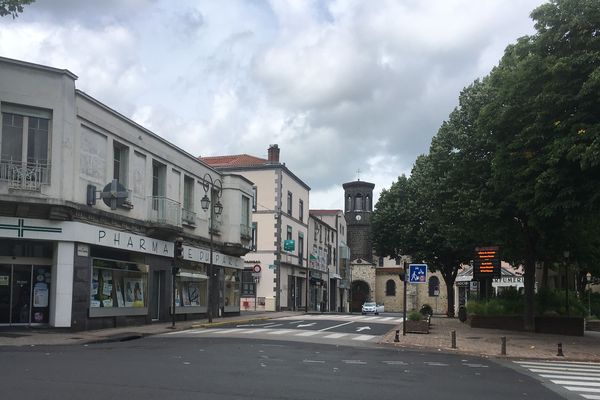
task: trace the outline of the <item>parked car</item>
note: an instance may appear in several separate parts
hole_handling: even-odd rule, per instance
[[[362,306],[362,314],[365,315],[371,313],[375,315],[377,315],[384,312],[384,305],[382,304],[378,304],[374,302],[365,302]]]

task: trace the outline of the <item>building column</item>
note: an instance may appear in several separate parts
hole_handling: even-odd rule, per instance
[[[71,322],[73,291],[74,257],[74,242],[57,242],[53,254],[53,262],[51,292],[50,313],[50,325],[54,327],[71,327]]]

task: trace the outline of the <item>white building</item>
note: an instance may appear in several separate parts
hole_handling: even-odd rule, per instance
[[[0,132],[0,324],[40,324],[77,329],[93,329],[171,319],[173,294],[179,319],[206,316],[209,303],[213,305],[212,315],[238,312],[243,255],[250,249],[251,240],[247,227],[250,222],[251,183],[242,177],[219,173],[194,157],[79,90],[75,86],[76,75],[68,71],[0,57],[0,111],[3,117]],[[209,236],[210,214],[202,209],[200,199],[206,195],[213,205],[221,203],[223,212],[213,218],[212,241]],[[183,237],[183,260],[177,262],[181,269],[175,280],[177,290],[173,293],[174,239]],[[212,243],[214,267],[209,296],[208,276]]]
[[[202,161],[222,172],[238,174],[254,183],[252,223],[253,251],[244,256],[245,268],[242,285],[242,308],[272,311],[277,310],[300,310],[306,308],[306,299],[308,232],[309,186],[289,170],[279,159],[280,148],[276,145],[271,145],[268,150],[268,158],[266,159],[245,154],[208,157],[201,157]]]

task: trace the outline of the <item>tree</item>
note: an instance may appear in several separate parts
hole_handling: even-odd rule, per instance
[[[569,229],[576,220],[597,215],[600,204],[600,118],[598,114],[600,81],[600,11],[595,0],[555,0],[541,6],[532,13],[537,32],[534,36],[521,38],[516,44],[508,47],[498,67],[491,72],[489,80],[493,95],[479,117],[480,121],[492,135],[495,144],[491,180],[495,193],[495,206],[503,221],[499,227],[508,251],[525,266],[525,329],[533,330],[534,313],[533,302],[536,263],[555,253],[569,249],[556,249],[551,246],[557,243],[573,247]]]
[[[23,6],[28,5],[34,2],[36,0],[0,0],[0,17],[5,17],[3,16],[11,15],[13,19],[19,16],[18,14],[23,12]]]

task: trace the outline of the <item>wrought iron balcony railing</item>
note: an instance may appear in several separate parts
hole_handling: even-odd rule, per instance
[[[241,224],[240,227],[240,232],[241,238],[246,239],[251,239],[252,237],[252,230],[251,226],[245,224]]]
[[[178,202],[162,196],[152,196],[150,199],[148,219],[152,222],[180,227],[182,222],[181,215],[181,204]]]
[[[187,209],[183,208],[182,209],[182,221],[184,224],[191,225],[196,225],[196,213]]]
[[[45,161],[40,160],[27,162],[12,160],[0,160],[0,181],[8,182],[8,187],[11,189],[34,191],[40,191],[42,186],[50,184],[50,163]]]

